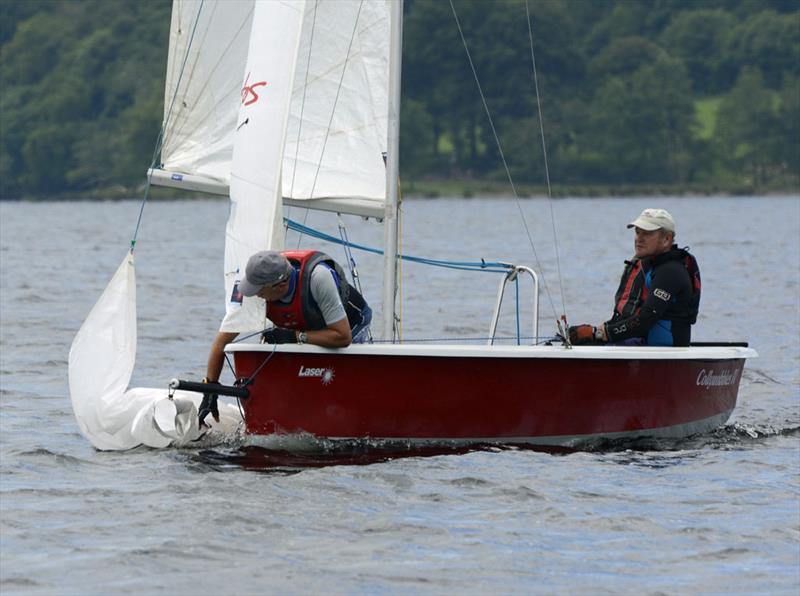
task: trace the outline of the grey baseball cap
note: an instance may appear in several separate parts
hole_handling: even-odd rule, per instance
[[[675,221],[669,212],[663,209],[651,208],[643,211],[637,219],[627,225],[627,228],[637,227],[647,231],[653,231],[659,229],[663,229],[670,232],[675,232]]]
[[[248,297],[256,295],[265,286],[274,285],[283,281],[288,278],[291,272],[291,265],[284,255],[276,251],[260,251],[249,258],[245,271],[245,277],[239,282],[239,290],[243,295]]]

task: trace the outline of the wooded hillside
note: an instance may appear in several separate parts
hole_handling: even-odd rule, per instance
[[[788,0],[529,0],[544,127],[552,181],[557,187],[639,185],[711,191],[757,192],[800,187],[800,2]],[[132,189],[143,183],[160,127],[171,0],[3,0],[0,4],[0,198],[86,193],[119,185]],[[445,0],[405,0],[401,173],[406,182],[432,179],[503,181],[505,174],[449,3]],[[517,182],[543,187],[545,180],[524,0],[484,1],[456,0],[455,7],[512,174]]]

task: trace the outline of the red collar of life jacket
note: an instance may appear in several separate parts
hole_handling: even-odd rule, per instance
[[[325,324],[321,312],[314,302],[310,294],[310,278],[313,268],[321,262],[331,260],[327,255],[318,251],[310,250],[302,251],[283,251],[282,254],[289,260],[295,271],[294,276],[294,291],[291,301],[287,303],[279,301],[268,301],[266,308],[267,317],[278,327],[303,330],[315,330],[324,328]]]

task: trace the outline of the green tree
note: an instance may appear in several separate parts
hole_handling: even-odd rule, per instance
[[[665,30],[661,37],[667,51],[672,55],[683,60],[689,69],[693,90],[701,94],[713,94],[728,89],[732,83],[731,76],[725,72],[725,65],[723,59],[723,48],[729,32],[734,27],[735,21],[734,16],[723,10],[693,10],[678,12]]]
[[[734,65],[735,71],[744,66],[752,66],[760,69],[765,84],[772,89],[780,89],[785,74],[800,76],[800,12],[782,14],[772,11],[763,11],[751,16],[730,31],[725,43],[727,59]]]
[[[763,77],[759,69],[754,67],[744,67],[733,89],[724,99],[719,110],[715,138],[723,158],[724,165],[732,172],[742,172],[748,177],[748,181],[759,187],[764,185],[769,170],[781,162],[780,143],[775,134],[781,124],[776,116],[774,96],[764,85]]]
[[[787,76],[784,81],[778,116],[779,126],[782,132],[780,144],[780,154],[785,162],[788,172],[795,177],[800,177],[800,78]],[[794,182],[795,186],[799,186],[797,178]]]
[[[400,161],[404,174],[414,177],[422,176],[429,172],[436,154],[434,142],[433,120],[422,103],[412,99],[408,99],[401,104],[401,120],[403,133],[400,138]]]
[[[23,3],[34,8],[22,8],[22,3],[3,1],[3,13],[13,15],[13,25],[3,29],[4,42],[0,50],[0,133],[0,169],[2,198],[54,193],[143,180],[158,130],[160,119],[170,4],[168,0],[129,2],[122,0],[93,0]]]
[[[627,36],[614,39],[590,60],[588,68],[591,80],[595,84],[600,84],[611,77],[618,76],[629,76],[643,66],[653,64],[660,59],[667,58],[667,53],[653,42],[642,37],[634,36]]]
[[[614,77],[600,87],[593,101],[593,109],[586,146],[594,149],[588,157],[591,167],[601,176],[601,167],[606,182],[686,182],[690,174],[691,150],[694,117],[689,77],[681,61],[669,58],[661,58],[652,65],[645,65],[628,77]]]

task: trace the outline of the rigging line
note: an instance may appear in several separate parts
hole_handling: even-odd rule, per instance
[[[340,237],[342,241],[343,250],[345,254],[353,281],[353,285],[359,293],[363,296],[364,292],[362,286],[356,263],[352,253],[351,246],[347,232],[347,229],[339,214],[338,218]],[[373,338],[370,329],[367,328],[368,343],[372,343]]]
[[[222,61],[228,54],[236,41],[243,32],[245,27],[252,19],[253,10],[252,8],[241,22],[238,28],[219,56],[218,60],[211,69],[207,71],[205,79],[202,86],[198,87],[196,92],[198,96],[210,97],[212,94],[208,89],[211,84],[212,76],[220,69]],[[228,100],[228,96],[233,93],[240,95],[241,91],[241,82],[232,88],[224,89],[217,89],[213,95],[218,96],[218,101],[208,105],[205,112],[197,116],[196,120],[200,122],[205,123],[217,113],[220,105]],[[180,125],[174,124],[173,136],[182,134],[185,128],[190,122],[190,118],[184,117]],[[193,63],[190,73],[189,80],[193,79],[199,60]],[[213,19],[219,4],[214,5],[212,14],[209,18],[209,22]],[[209,33],[207,28],[201,42],[201,46]],[[199,114],[198,106],[194,106],[193,113]]]
[[[248,385],[252,383],[252,382],[264,367],[271,359],[274,355],[276,351],[278,344],[274,344],[272,350],[269,354],[256,369],[253,374],[246,378],[246,381],[241,385],[245,387]]]
[[[363,6],[363,0],[360,1],[355,19],[342,70],[328,124],[314,180],[311,191],[311,196],[313,197],[314,192],[324,156],[333,120],[338,103],[339,97],[352,48],[353,42],[356,35],[360,13]]]
[[[293,196],[299,152],[302,135],[302,127],[304,119],[304,110],[306,101],[311,60],[313,49],[313,45],[316,21],[319,3],[315,0],[310,38],[309,43],[309,48],[304,82],[303,93],[299,118],[297,140],[291,180],[289,196]],[[288,213],[291,214],[291,206]]]
[[[201,0],[184,57],[178,79],[173,96],[171,100],[169,109],[159,132],[154,149],[149,169],[152,170],[155,165],[157,157],[161,149],[164,135],[169,119],[172,114],[180,85],[197,28],[205,0]],[[150,173],[147,178],[143,199],[141,204],[136,226],[131,242],[131,252],[133,252],[137,239],[143,215],[144,208],[148,198],[151,185],[152,173]]]
[[[422,264],[462,270],[506,273],[514,266],[509,264],[500,262],[487,262],[483,260],[479,262],[448,261],[398,254],[399,259]],[[342,240],[333,236],[298,223],[292,220],[283,218],[288,228],[305,234],[315,238],[337,244],[341,244]],[[375,254],[382,255],[384,250],[349,242],[348,245],[359,250]]]
[[[341,75],[325,135],[322,148],[310,194],[310,198],[313,198],[316,185],[321,168],[327,144],[340,93],[342,86],[343,80],[347,67],[354,39],[357,31],[360,14],[364,0],[360,1],[359,5],[350,39],[345,57]],[[303,223],[307,222],[308,213],[307,209]],[[302,233],[298,239],[298,248],[302,237]]]
[[[550,290],[545,278],[544,271],[533,242],[531,233],[519,199],[518,193],[511,174],[486,100],[476,70],[454,5],[453,0],[449,0],[452,12],[476,83],[502,162],[514,195],[521,219],[539,270],[541,275],[546,294],[555,318],[558,318]]]
[[[554,245],[559,286],[562,304],[562,313],[566,316],[565,296],[563,284],[563,278],[561,270],[557,231],[555,220],[550,178],[546,140],[543,125],[543,118],[535,58],[529,1],[525,0],[526,12],[532,63],[534,85],[538,110],[541,137],[546,181],[547,187],[549,208],[554,241]]]

